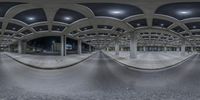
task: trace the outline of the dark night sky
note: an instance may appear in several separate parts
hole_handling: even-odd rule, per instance
[[[35,46],[39,48],[45,49],[46,50],[50,50],[51,48],[52,42],[55,41],[57,43],[61,43],[60,38],[59,36],[49,36],[47,37],[43,37],[32,40],[28,42],[28,46],[29,45],[34,47]],[[77,50],[77,40],[71,39],[72,38],[67,38],[67,44],[72,45],[72,49],[75,50]],[[83,43],[82,46],[83,48],[87,48],[88,50],[88,45],[87,45]]]
[[[36,47],[45,49],[50,50],[52,43],[54,40],[56,43],[60,43],[60,37],[56,36],[51,36],[47,37],[43,37],[32,40],[28,42],[28,45],[32,46],[36,46]]]

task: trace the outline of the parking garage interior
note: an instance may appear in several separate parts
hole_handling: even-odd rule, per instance
[[[200,2],[197,0],[13,0],[1,0],[0,3],[0,100],[200,100],[200,66],[200,58],[199,54],[200,50]]]

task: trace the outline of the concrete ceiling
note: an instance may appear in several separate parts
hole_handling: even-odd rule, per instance
[[[188,17],[185,15],[180,16],[186,16],[182,19],[170,15],[171,10],[165,12],[169,13],[155,13],[158,8],[164,5],[172,3],[179,3],[188,2],[185,4],[189,4],[193,2],[198,2],[200,0],[133,0],[91,0],[15,0],[14,2],[19,2],[22,4],[11,5],[9,9],[7,9],[5,14],[0,18],[1,33],[0,38],[0,46],[6,46],[10,44],[15,42],[20,39],[25,39],[29,40],[35,38],[45,36],[54,36],[66,35],[73,38],[77,39],[81,39],[89,44],[100,47],[103,47],[111,43],[116,39],[119,39],[127,42],[128,44],[129,38],[129,34],[139,34],[138,41],[142,44],[148,44],[157,43],[160,45],[167,45],[163,43],[169,43],[179,45],[180,40],[185,39],[188,43],[188,45],[198,46],[200,43],[200,28],[198,23],[194,23],[200,21],[200,16],[196,15]],[[0,4],[4,4],[5,8],[12,4],[14,0],[1,0]],[[181,12],[182,14],[187,14],[187,13],[191,15],[190,8],[186,7]],[[126,9],[130,6],[131,10],[126,13],[120,12],[121,10]],[[113,27],[111,28],[106,27],[102,28],[98,28],[98,25],[105,25]],[[108,13],[105,11],[113,9],[111,8],[115,6],[115,11]],[[93,3],[93,8],[86,5],[84,5],[89,3]],[[141,34],[146,32],[150,34],[140,35]],[[170,34],[171,37],[167,36],[163,34]],[[106,6],[106,3],[114,6]],[[96,35],[87,35],[93,33]],[[139,13],[131,13],[134,11]],[[125,14],[128,16],[122,17]],[[190,5],[191,8],[195,8],[194,7]],[[159,33],[157,34],[151,34],[152,33]],[[154,41],[152,42],[146,42],[148,41]],[[100,6],[98,9],[97,5]],[[122,14],[120,18],[120,13]],[[163,9],[165,10],[169,8]],[[197,4],[199,3],[192,3]],[[142,12],[138,11],[141,10]]]

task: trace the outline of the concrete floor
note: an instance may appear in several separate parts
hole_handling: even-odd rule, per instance
[[[103,51],[104,53],[113,59],[118,62],[126,65],[131,67],[146,70],[158,70],[170,68],[175,65],[183,62],[193,56],[197,54],[196,52],[192,53],[185,53],[185,56],[181,55],[181,52],[137,52],[137,58],[131,59],[130,56],[130,52],[120,52],[118,56],[114,54],[116,53],[114,52],[109,52]]]
[[[0,100],[200,100],[200,55],[195,56],[191,59],[180,65],[174,68],[165,71],[159,72],[143,72],[131,70],[113,61],[102,53],[97,53],[87,60],[79,64],[65,69],[59,70],[49,71],[34,69],[28,67],[19,63],[4,55],[0,55]]]
[[[48,55],[50,56],[45,55],[47,56],[41,55],[23,54],[13,53],[6,52],[2,53],[5,54],[17,61],[22,63],[23,64],[31,66],[34,68],[43,69],[60,69],[64,68],[69,67],[83,61],[84,60],[85,60],[95,53],[95,52],[90,53],[86,53],[79,55],[81,54],[73,54],[66,56],[56,56]]]

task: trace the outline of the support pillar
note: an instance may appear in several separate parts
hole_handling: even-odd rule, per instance
[[[9,45],[8,48],[8,52],[11,52],[11,45]]]
[[[80,40],[78,40],[78,54],[82,54],[82,41]]]
[[[67,38],[65,34],[64,39],[64,44],[65,42],[64,47],[64,51],[66,57],[67,55],[67,50],[66,46],[67,42]]]
[[[178,47],[174,47],[177,49],[175,51],[177,52],[179,50]]]
[[[145,48],[145,46],[142,47],[144,53],[146,51]]]
[[[22,54],[22,41],[20,39],[18,42],[18,53],[21,54]]]
[[[65,56],[66,54],[66,47],[65,49],[66,43],[66,37],[67,36],[63,35],[61,37],[61,56]]]
[[[181,51],[181,55],[184,56],[185,56],[185,46],[186,48],[185,42],[186,41],[182,40]]]
[[[122,51],[124,52],[125,51],[125,47],[122,47],[121,50]]]
[[[177,47],[177,51],[181,52],[181,47]]]
[[[130,36],[130,58],[137,58],[137,38],[136,40],[137,34],[135,33],[131,33]]]
[[[106,51],[109,51],[109,47],[108,48],[107,46]]]
[[[92,47],[93,46],[89,45],[89,52],[92,52]]]
[[[115,43],[115,55],[118,56],[119,56],[119,41],[116,40]]]
[[[22,44],[22,53],[26,53],[27,45],[27,41],[25,39]]]
[[[193,52],[196,52],[196,47],[193,47]]]
[[[193,51],[193,47],[191,45],[191,52],[190,50],[191,54]]]
[[[167,48],[168,47],[164,46],[164,52],[167,52]]]

